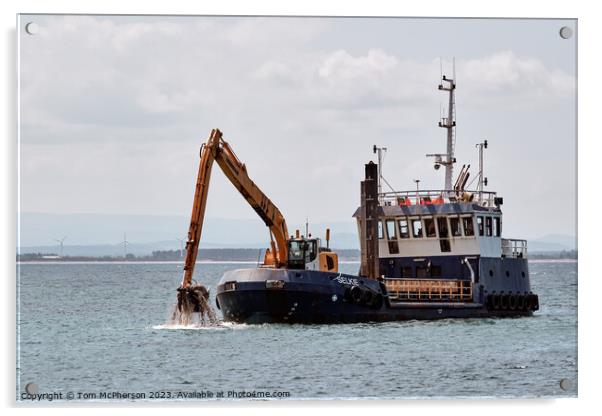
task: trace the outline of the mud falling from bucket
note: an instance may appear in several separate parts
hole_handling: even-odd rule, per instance
[[[182,288],[178,289],[177,298],[177,302],[173,309],[170,320],[170,324],[179,325],[186,325],[199,324],[203,326],[214,326],[219,323],[216,314],[209,301],[209,291],[202,285],[198,284],[187,288]]]

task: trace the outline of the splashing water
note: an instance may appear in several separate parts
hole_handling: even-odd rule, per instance
[[[197,284],[186,288],[179,288],[177,294],[177,302],[174,306],[170,320],[170,324],[187,326],[190,325],[215,326],[220,323],[213,308],[208,301],[209,297],[209,291],[203,285]]]

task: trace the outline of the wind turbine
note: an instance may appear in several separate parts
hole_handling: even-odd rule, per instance
[[[184,257],[183,256],[184,248],[184,242],[188,240],[186,239],[176,238],[180,243],[181,244],[180,253],[180,258]]]
[[[124,259],[126,259],[127,255],[127,244],[129,244],[126,237],[126,233],[124,233],[124,238],[122,243],[124,247]]]
[[[60,256],[62,259],[63,255],[63,244],[67,237],[68,236],[65,236],[61,239],[54,239],[54,241],[58,242],[60,246]]]

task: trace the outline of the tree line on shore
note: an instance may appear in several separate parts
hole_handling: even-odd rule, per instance
[[[17,261],[93,261],[184,261],[185,251],[177,250],[157,250],[148,255],[136,255],[129,253],[124,256],[115,255],[113,256],[71,256],[67,255],[62,257],[55,253],[24,253],[17,256]],[[199,250],[197,260],[214,261],[243,261],[262,262],[265,253],[265,249],[238,248],[225,248],[221,249],[211,248]],[[563,251],[529,253],[529,258],[534,259],[578,259],[578,250],[561,250]],[[353,261],[359,261],[360,257],[360,251],[355,249],[344,249],[342,250],[334,250],[338,255],[340,260]]]
[[[59,260],[66,261],[183,261],[185,256],[185,251],[177,250],[157,250],[148,255],[136,255],[129,253],[124,257],[123,255],[106,256],[72,256],[66,255],[61,257],[55,253],[24,253],[17,256],[17,261],[55,261]],[[211,248],[199,250],[197,260],[216,261],[243,261],[262,262],[265,253],[265,249],[240,248],[225,248],[221,249]],[[360,254],[359,250],[349,249],[335,250],[341,260],[359,260]]]

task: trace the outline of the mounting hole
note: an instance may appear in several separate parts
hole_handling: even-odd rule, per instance
[[[564,379],[561,379],[559,384],[561,389],[565,391],[567,391],[571,389],[573,384],[571,380],[563,378]]]
[[[30,22],[25,25],[25,31],[30,35],[34,35],[38,33],[39,31],[39,27],[37,23],[33,22]]]
[[[34,383],[27,383],[25,387],[25,390],[27,394],[33,395],[37,394],[39,390],[38,385]]]
[[[490,277],[493,277],[494,273],[493,274],[493,270],[490,269],[489,272]]]
[[[510,275],[509,271],[506,271],[505,273],[506,277],[509,277]]]
[[[524,279],[526,276],[525,272],[523,271],[522,270],[521,274]]]
[[[573,30],[569,27],[568,26],[564,26],[560,29],[559,33],[561,38],[566,39],[567,39],[571,38],[573,34]]]

